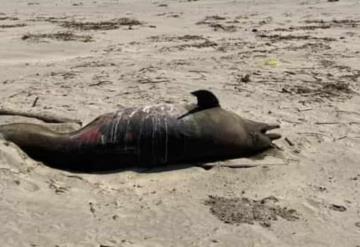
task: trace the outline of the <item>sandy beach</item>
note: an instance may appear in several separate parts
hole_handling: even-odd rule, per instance
[[[2,246],[61,247],[83,246],[90,247],[147,246],[331,246],[360,247],[360,2],[356,0],[276,0],[158,0],[98,0],[94,1],[68,0],[0,0],[0,109],[50,114],[80,120],[86,124],[99,115],[125,107],[164,103],[182,104],[196,102],[189,92],[199,89],[209,89],[217,95],[223,108],[233,111],[245,118],[263,122],[280,124],[282,139],[275,141],[280,150],[271,150],[259,156],[212,163],[213,168],[169,166],[165,169],[129,170],[106,174],[73,173],[52,168],[30,158],[15,145],[0,139],[0,238]],[[0,115],[0,123],[27,122],[43,124],[40,120],[25,117]],[[63,126],[54,123],[52,128],[73,129],[80,127],[76,123]]]

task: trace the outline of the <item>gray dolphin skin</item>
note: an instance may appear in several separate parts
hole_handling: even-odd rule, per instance
[[[221,108],[218,100],[212,92],[205,90],[199,90],[191,93],[197,97],[197,104],[180,106],[168,104],[122,109],[116,112],[102,115],[81,129],[70,133],[58,133],[40,125],[20,123],[0,125],[0,136],[17,145],[33,159],[41,161],[50,166],[61,169],[84,172],[106,171],[126,168],[132,166],[154,167],[160,165],[181,163],[189,164],[251,156],[273,147],[272,141],[281,137],[279,134],[267,133],[271,129],[279,128],[279,126],[266,124],[244,119],[234,113]]]

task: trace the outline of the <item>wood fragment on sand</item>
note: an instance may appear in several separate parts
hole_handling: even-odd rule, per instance
[[[284,140],[291,146],[294,146],[294,143],[287,137],[286,136]]]
[[[34,101],[32,105],[32,107],[35,107],[39,99],[39,97],[37,96]]]
[[[331,125],[342,124],[340,122],[315,122],[316,125]]]

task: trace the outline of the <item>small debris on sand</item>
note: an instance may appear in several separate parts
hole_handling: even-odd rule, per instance
[[[299,219],[299,216],[296,210],[283,207],[275,204],[279,201],[276,197],[272,196],[264,198],[260,200],[255,200],[249,199],[245,197],[239,198],[227,198],[215,196],[209,196],[209,198],[204,204],[210,206],[211,213],[217,217],[222,221],[229,224],[240,224],[244,223],[249,224],[259,223],[262,227],[270,227],[272,221],[276,221],[280,217],[289,221],[294,221]]]
[[[93,41],[93,40],[92,36],[86,35],[77,35],[71,32],[56,32],[58,33],[40,34],[26,34],[22,36],[22,40],[28,40],[38,42],[45,39],[49,39],[63,41],[72,41],[89,42]]]
[[[129,27],[142,24],[141,22],[135,19],[124,17],[125,18],[121,18],[108,21],[91,22],[87,22],[69,21],[64,21],[59,23],[61,27],[76,29],[85,31],[90,30],[111,30],[118,29],[122,26],[129,26]]]

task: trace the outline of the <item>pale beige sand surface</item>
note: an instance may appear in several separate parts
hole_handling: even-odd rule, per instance
[[[122,106],[135,106],[156,103],[183,103],[195,101],[188,93],[199,88],[209,89],[218,95],[223,107],[250,119],[280,124],[283,138],[276,142],[282,151],[270,152],[261,160],[242,159],[220,162],[216,164],[251,165],[255,167],[239,169],[218,167],[208,170],[197,167],[164,171],[126,171],[109,174],[75,174],[50,168],[29,158],[13,144],[0,141],[0,238],[2,246],[275,246],[360,246],[360,85],[360,2],[356,0],[327,1],[323,0],[191,1],[181,0],[167,1],[121,0],[117,1],[27,0],[10,1],[0,0],[0,106],[17,110],[55,114],[88,122],[100,114],[115,110]],[[268,221],[258,216],[246,223],[235,221],[244,212],[270,213]],[[0,116],[0,124],[11,122],[40,122],[28,118]],[[267,196],[275,206],[263,207],[260,201]],[[280,217],[285,207],[297,217]],[[210,196],[220,201],[206,203]],[[223,217],[216,217],[220,207]],[[274,212],[279,213],[276,220],[272,218]],[[134,20],[142,24],[128,25]],[[36,96],[39,102],[32,107]]]

